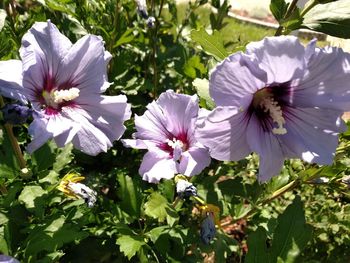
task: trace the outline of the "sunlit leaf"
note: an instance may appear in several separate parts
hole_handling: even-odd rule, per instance
[[[129,260],[136,254],[145,243],[142,237],[137,236],[123,235],[119,237],[116,242],[120,247],[120,251],[123,252],[126,257],[128,257]]]
[[[1,9],[0,10],[0,31],[1,31],[5,24],[5,20],[7,15],[5,10]]]
[[[223,39],[221,35],[218,31],[214,31],[212,35],[209,35],[204,28],[199,29],[201,30],[195,30],[191,31],[191,36],[192,40],[200,44],[204,51],[209,54],[214,56],[218,61],[222,60],[228,56],[229,55],[224,46]]]
[[[305,247],[312,235],[312,227],[305,222],[305,217],[303,207],[303,205],[299,196],[296,196],[292,204],[287,207],[283,214],[278,217],[278,221],[273,238],[271,252],[271,256],[274,258],[280,258],[286,262],[292,262],[299,254]]]
[[[304,17],[302,25],[303,27],[330,35],[342,38],[350,38],[350,0],[339,0],[337,1],[324,4],[319,4],[312,8]]]
[[[210,96],[209,91],[209,82],[207,79],[203,79],[197,78],[192,82],[192,84],[195,88],[197,92],[199,97],[205,100],[206,104],[207,105],[209,109],[213,109],[215,106],[215,104],[213,100]]]
[[[166,218],[168,214],[167,209],[171,209],[168,203],[167,199],[157,192],[153,192],[149,197],[148,200],[145,204],[144,206],[145,210],[144,209],[145,214],[153,218],[158,219],[159,222],[163,222]]]

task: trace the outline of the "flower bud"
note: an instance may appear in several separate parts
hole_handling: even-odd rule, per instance
[[[17,125],[25,123],[30,116],[32,115],[33,111],[29,108],[27,106],[23,106],[18,104],[7,104],[1,109],[3,116],[5,122],[13,125]]]
[[[201,241],[207,245],[214,239],[216,232],[215,224],[214,219],[214,214],[210,212],[208,212],[206,217],[202,222],[200,232]]]
[[[181,179],[178,179],[176,185],[176,189],[177,193],[180,198],[186,198],[192,196],[197,196],[197,190],[195,186],[191,183],[185,180]]]
[[[155,25],[156,19],[152,16],[151,16],[147,18],[146,23],[149,28],[153,28]]]

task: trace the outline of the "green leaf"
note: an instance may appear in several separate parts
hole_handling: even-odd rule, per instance
[[[239,248],[239,245],[237,241],[233,238],[232,238],[222,231],[218,230],[216,234],[216,240],[213,245],[214,245],[215,257],[216,262],[226,262],[227,257],[231,255],[233,251],[234,252],[238,252]]]
[[[43,251],[49,252],[53,252],[60,248],[65,244],[72,242],[75,240],[80,240],[88,236],[88,234],[80,231],[79,227],[71,224],[67,222],[64,216],[60,216],[46,222],[44,225],[36,226],[32,229],[27,238],[25,242],[25,248],[24,252],[26,258],[32,257],[36,258],[37,254]]]
[[[184,73],[188,76],[194,79],[197,75],[197,70],[201,75],[207,72],[204,65],[202,64],[199,56],[193,56],[188,60],[187,60],[184,66]]]
[[[160,227],[156,227],[152,229],[148,232],[146,234],[151,240],[154,244],[156,242],[160,235],[165,233],[170,229],[169,226],[158,226]]]
[[[116,242],[120,247],[120,251],[130,260],[140,249],[145,243],[142,237],[137,236],[123,235],[116,240]]]
[[[31,157],[32,157],[32,161],[35,166],[36,164],[37,170],[38,172],[46,170],[52,166],[55,160],[55,149],[57,148],[54,142],[53,141],[49,141],[46,143],[33,153]]]
[[[9,246],[5,237],[5,226],[0,226],[0,253],[3,254],[8,254],[9,252]]]
[[[323,4],[318,4],[305,14],[302,26],[309,29],[327,34],[338,37],[343,38],[350,38],[350,0],[340,0],[334,2]]]
[[[45,4],[46,4],[48,8],[53,10],[68,14],[74,17],[75,15],[75,5],[67,3],[60,3],[63,1],[51,0],[45,0]]]
[[[286,3],[285,0],[271,0],[270,7],[271,12],[277,21],[280,22],[284,17],[287,11],[289,4]]]
[[[220,61],[226,58],[229,54],[226,50],[224,46],[223,39],[220,32],[214,30],[214,31],[212,35],[210,35],[206,32],[204,28],[200,28],[202,29],[196,31],[196,30],[191,31],[191,36],[192,40],[196,42],[201,45],[201,46],[205,52],[213,56],[219,61]]]
[[[123,44],[126,44],[131,42],[135,37],[134,32],[133,34],[134,29],[132,28],[130,28],[126,30],[120,37],[117,41],[116,44],[112,47],[115,48]]]
[[[285,21],[281,20],[280,24],[286,28],[286,32],[284,33],[287,33],[291,31],[296,30],[300,28],[301,28],[302,20],[302,18],[300,14],[300,10],[299,8],[295,8],[293,12]]]
[[[20,173],[20,169],[11,144],[6,132],[0,129],[0,177],[9,178],[13,178],[18,174]]]
[[[0,31],[1,31],[5,24],[5,20],[7,15],[6,11],[2,9],[0,9]]]
[[[192,82],[192,84],[195,88],[199,97],[202,99],[204,99],[208,108],[209,109],[213,109],[215,106],[215,104],[209,93],[209,82],[207,79],[203,79],[197,78]]]
[[[163,222],[166,218],[168,214],[166,209],[170,209],[167,199],[157,192],[153,192],[149,197],[148,200],[144,205],[144,209],[145,214],[153,218],[158,219],[159,222]]]
[[[267,237],[265,229],[261,227],[260,227],[254,232],[249,234],[247,244],[248,242],[248,252],[245,259],[245,263],[255,263],[266,262],[266,263],[270,262],[270,258],[267,249],[266,245],[266,241]]]
[[[27,209],[35,209],[38,205],[36,199],[41,197],[47,193],[46,191],[39,186],[35,185],[33,186],[25,186],[18,198],[19,202],[24,204]]]
[[[53,165],[53,170],[58,173],[68,165],[72,160],[73,156],[72,154],[73,144],[69,143],[64,148],[60,148],[56,157],[56,159]]]
[[[142,199],[142,196],[140,187],[138,183],[139,181],[134,178],[134,179],[127,175],[125,175],[121,173],[117,175],[117,179],[119,183],[118,193],[117,191],[118,196],[121,200],[120,205],[121,208],[131,216],[136,218],[140,216],[140,212]]]
[[[274,233],[273,238],[271,252],[271,256],[276,259],[281,258],[285,262],[294,262],[295,259],[304,248],[312,236],[312,226],[305,224],[305,217],[303,207],[303,205],[299,196],[296,196],[292,204],[287,207],[283,214],[278,217],[278,223]]]

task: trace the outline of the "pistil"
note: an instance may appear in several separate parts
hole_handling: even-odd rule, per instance
[[[253,107],[256,109],[260,108],[261,109],[267,114],[271,117],[272,121],[278,126],[272,129],[272,133],[276,134],[277,135],[282,135],[287,133],[287,130],[282,126],[285,124],[285,120],[283,116],[283,112],[280,106],[277,101],[276,101],[268,88],[263,88],[265,89],[260,90],[254,94],[253,103]]]

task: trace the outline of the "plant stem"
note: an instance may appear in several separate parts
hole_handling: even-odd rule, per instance
[[[295,9],[297,5],[298,0],[293,0],[290,4],[286,13],[283,18],[283,20],[288,19],[291,14],[292,14]],[[278,36],[282,34],[284,27],[281,25],[280,25],[277,30],[275,34],[275,36]]]
[[[16,157],[18,161],[20,168],[21,169],[26,168],[26,162],[24,158],[21,150],[17,140],[13,132],[12,125],[10,124],[5,124],[4,126],[12,147],[14,151]],[[5,104],[3,99],[0,95],[0,105],[1,109]]]
[[[319,4],[318,0],[313,0],[313,1],[308,3],[306,7],[304,8],[300,14],[301,18],[302,17],[308,12],[316,5]]]
[[[151,2],[152,13],[154,16],[156,20],[154,30],[153,28],[151,36],[152,44],[152,55],[153,77],[153,97],[155,98],[157,97],[158,77],[157,60],[156,62],[157,55],[158,41],[158,37],[159,19],[161,16],[162,11],[164,3],[164,0],[161,0],[158,15],[156,15],[155,6],[155,1],[153,0]]]

